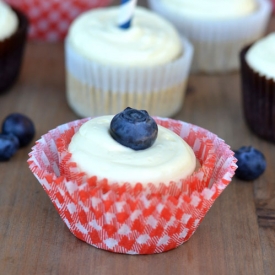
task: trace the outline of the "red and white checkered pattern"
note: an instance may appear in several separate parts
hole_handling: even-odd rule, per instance
[[[66,149],[72,136],[87,119],[78,120],[58,127],[42,137],[33,148],[28,161],[30,168],[49,196],[63,220],[74,235],[80,239],[96,247],[114,252],[132,254],[147,254],[158,253],[172,249],[182,244],[191,237],[214,202],[230,182],[236,168],[236,160],[233,156],[233,153],[225,143],[215,135],[204,129],[187,123],[170,119],[155,118],[158,124],[168,128],[180,135],[193,149],[202,166],[202,167],[189,178],[178,183],[170,182],[169,186],[163,184],[157,185],[151,184],[143,185],[138,183],[133,186],[126,183],[122,185],[109,183],[107,179],[99,181],[96,177],[87,178],[85,174],[78,171],[74,163],[70,163],[70,155]]]
[[[30,21],[30,30],[29,34],[30,38],[38,40],[50,41],[54,41],[63,40],[67,33],[68,28],[71,23],[78,15],[87,10],[105,6],[109,4],[113,0],[6,0],[6,2],[13,6],[18,8],[24,12],[28,17]]]

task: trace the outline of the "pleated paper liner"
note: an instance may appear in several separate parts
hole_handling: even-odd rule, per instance
[[[79,172],[75,164],[70,162],[70,155],[66,149],[72,136],[87,119],[74,121],[60,126],[43,136],[33,148],[28,161],[30,168],[52,201],[61,217],[73,234],[78,238],[98,248],[114,252],[130,254],[150,254],[163,252],[179,246],[191,237],[214,202],[230,182],[236,168],[236,160],[228,145],[214,134],[197,126],[180,121],[157,117],[157,123],[179,134],[193,149],[202,167],[190,177],[177,183],[173,182],[157,185],[151,183],[145,184],[138,183],[134,185],[110,183],[107,179],[97,180],[96,175],[88,179],[84,173]]]
[[[250,67],[246,61],[245,56],[250,47],[251,46],[247,46],[240,52],[241,70],[242,94],[242,100],[244,116],[248,126],[255,134],[264,139],[275,143],[275,80],[264,76],[255,71]]]
[[[20,10],[13,8],[13,10],[16,14],[19,20],[19,24],[18,28],[14,34],[0,42],[0,93],[7,91],[15,82],[20,72],[23,55],[25,46],[28,29],[29,24],[27,18]]]
[[[163,16],[172,23],[178,30],[181,35],[189,39],[194,47],[194,56],[192,64],[192,72],[217,73],[222,73],[234,70],[239,69],[239,63],[238,56],[240,51],[244,46],[249,44],[260,38],[264,34],[271,14],[272,8],[271,4],[269,0],[256,0],[257,4],[257,9],[252,13],[246,16],[230,19],[215,20],[198,18],[187,17],[178,12],[171,10],[163,1],[153,0],[148,0],[149,5],[152,10]]]
[[[187,39],[182,38],[182,44],[183,52],[177,59],[158,66],[150,66],[150,59],[147,66],[135,68],[106,65],[98,63],[87,58],[76,51],[68,38],[65,41],[66,79],[66,90],[67,102],[74,112],[80,117],[91,117],[117,113],[129,106],[136,109],[142,109],[146,110],[152,115],[170,117],[174,115],[181,109],[185,96],[185,90],[189,75],[193,54],[193,47]]]

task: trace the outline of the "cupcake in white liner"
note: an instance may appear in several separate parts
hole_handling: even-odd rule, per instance
[[[153,115],[165,116],[169,117],[177,113],[181,108],[184,100],[185,90],[188,79],[193,53],[193,48],[186,38],[180,38],[172,24],[147,10],[137,7],[133,19],[131,28],[127,30],[122,30],[118,28],[115,22],[119,8],[111,8],[88,12],[77,18],[70,28],[65,44],[66,64],[66,79],[67,87],[66,91],[68,104],[79,117],[97,116],[117,113],[128,106],[138,109],[144,109]],[[98,23],[98,14],[104,19]]]
[[[49,196],[61,217],[73,234],[78,238],[98,248],[114,252],[130,254],[146,254],[159,253],[175,248],[189,239],[193,234],[214,202],[230,182],[236,168],[234,154],[224,142],[214,134],[197,126],[180,121],[165,118],[155,117],[157,124],[164,126],[179,135],[190,145],[201,165],[199,169],[179,183],[171,182],[167,184],[137,183],[133,185],[127,183],[121,184],[111,183],[107,178],[98,180],[97,175],[89,177],[77,168],[77,164],[71,161],[71,155],[67,150],[72,137],[89,118],[75,121],[59,126],[43,136],[32,149],[28,162],[31,170]]]
[[[151,9],[164,17],[174,24],[181,35],[187,37],[194,46],[194,55],[191,72],[220,73],[235,70],[239,68],[239,53],[242,48],[260,38],[264,33],[271,15],[272,7],[269,0],[252,0],[234,1],[228,0],[228,2],[220,1],[199,1],[161,0],[148,0]]]

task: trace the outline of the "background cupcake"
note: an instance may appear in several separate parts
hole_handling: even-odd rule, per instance
[[[271,0],[273,7],[273,13],[275,13],[275,0]]]
[[[148,0],[150,6],[153,10],[166,18],[174,24],[182,35],[186,36],[190,40],[194,47],[195,52],[192,67],[193,72],[204,72],[208,73],[223,72],[238,69],[239,65],[238,55],[242,47],[256,40],[264,34],[272,9],[271,4],[269,0],[237,0],[219,1],[213,0],[207,1],[195,0],[191,1],[187,0]]]
[[[69,105],[80,117],[94,116],[117,113],[128,106],[138,109],[146,109],[152,115],[172,116],[181,108],[193,53],[193,49],[190,43],[185,39],[181,40],[173,26],[167,21],[145,9],[136,7],[131,26],[127,29],[119,28],[117,21],[119,17],[120,8],[116,7],[87,12],[78,17],[71,26],[65,44],[66,51],[67,97]]]
[[[182,244],[192,236],[210,208],[221,193],[228,185],[236,168],[234,154],[225,143],[215,135],[205,129],[180,121],[156,117],[155,121],[160,125],[174,132],[186,141],[192,149],[201,164],[201,168],[183,181],[178,185],[173,182],[169,184],[148,184],[144,182],[132,185],[126,183],[122,185],[109,183],[109,179],[99,180],[95,177],[86,178],[84,174],[76,170],[76,165],[71,162],[68,153],[68,146],[72,137],[88,119],[77,120],[60,126],[52,130],[37,141],[31,152],[28,162],[32,171],[49,196],[60,215],[72,233],[80,239],[96,247],[114,252],[132,254],[149,254],[163,252],[174,248]],[[70,176],[69,170],[74,171]]]
[[[7,0],[8,3],[18,8],[24,12],[28,17],[30,21],[30,29],[29,36],[31,39],[47,41],[59,41],[64,39],[67,33],[68,28],[70,24],[74,19],[78,15],[83,12],[90,9],[102,7],[108,5],[113,0],[68,0],[64,1],[48,0]]]
[[[270,141],[275,142],[275,33],[271,33],[266,37],[243,49],[240,56],[241,60],[242,97],[245,118],[250,129],[259,136]]]
[[[27,18],[21,11],[17,9],[13,9],[4,2],[0,0],[0,92],[6,91],[15,81],[20,71],[23,54],[25,45],[28,28],[28,22]]]

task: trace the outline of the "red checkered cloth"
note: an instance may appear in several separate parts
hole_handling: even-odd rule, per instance
[[[188,240],[193,234],[214,202],[230,182],[236,168],[236,160],[233,156],[233,152],[229,148],[220,138],[208,131],[194,125],[170,119],[155,118],[157,123],[173,131],[183,138],[193,149],[196,156],[201,164],[201,168],[188,178],[183,180],[178,183],[172,182],[168,184],[142,184],[138,183],[134,185],[109,183],[108,179],[98,180],[96,176],[88,178],[85,174],[78,171],[76,165],[70,162],[70,155],[67,148],[72,136],[87,119],[77,120],[58,127],[42,137],[33,148],[28,161],[30,168],[50,198],[61,217],[73,234],[80,239],[98,248],[120,253],[135,254],[146,254],[159,253],[175,248]]]
[[[105,6],[109,5],[112,0],[6,0],[6,2],[13,6],[18,8],[25,13],[28,17],[31,23],[30,27],[29,36],[31,39],[47,41],[54,41],[63,40],[67,33],[68,28],[71,23],[78,15],[87,10]]]

